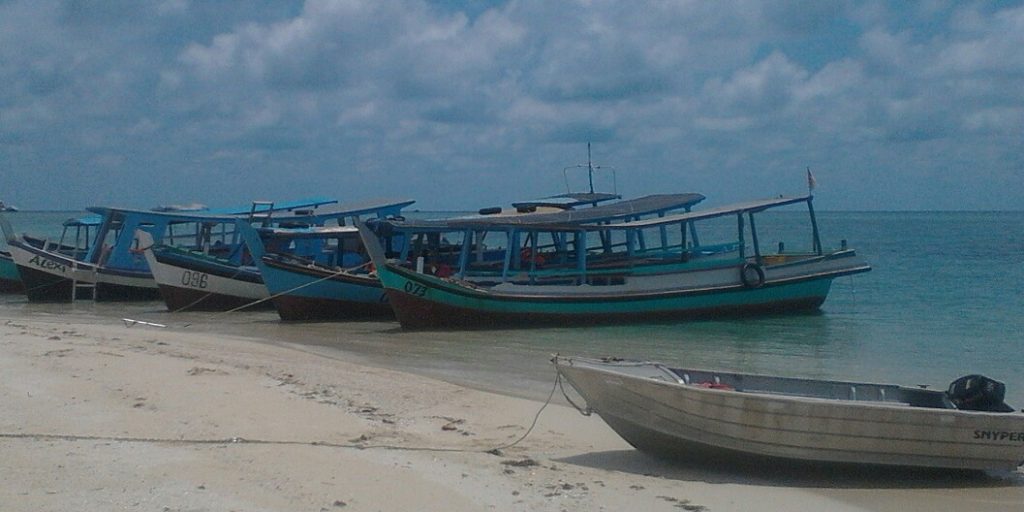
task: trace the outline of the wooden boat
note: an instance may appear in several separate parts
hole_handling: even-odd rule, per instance
[[[107,207],[86,208],[99,216],[100,221],[88,246],[69,254],[34,245],[23,235],[7,242],[26,288],[26,294],[30,301],[65,302],[80,298],[90,298],[101,301],[151,300],[159,297],[158,287],[152,277],[135,235],[137,228],[150,232],[157,242],[167,236],[169,241],[199,247],[206,243],[222,242],[221,249],[230,250],[226,240],[216,239],[210,225],[226,217],[246,217],[257,218],[271,214],[307,214],[318,206],[337,202],[330,199],[311,199],[279,204],[257,202],[249,206],[197,212],[159,212]]]
[[[0,251],[0,293],[19,293],[25,291],[12,256],[8,251]]]
[[[403,209],[415,202],[411,200],[375,200],[343,205],[332,205],[305,215],[288,216],[281,218],[263,217],[255,227],[249,219],[227,219],[231,236],[230,244],[239,249],[227,254],[211,254],[208,248],[196,250],[174,245],[142,242],[147,260],[162,297],[170,311],[193,310],[226,310],[247,307],[281,308],[290,303],[288,297],[271,302],[260,260],[266,251],[261,235],[275,238],[266,242],[277,253],[274,260],[302,262],[301,267],[317,264],[333,268],[345,245],[330,244],[333,238],[322,233],[349,230],[350,245],[361,245],[356,230],[349,226],[354,220],[399,215]],[[316,315],[304,305],[295,310],[297,315]],[[382,291],[378,281],[374,278],[378,297]],[[284,285],[278,292],[290,289],[292,285]],[[289,320],[291,315],[282,314],[282,318]],[[273,278],[270,285],[279,284]]]
[[[1024,414],[1017,412],[993,412],[958,409],[946,392],[884,384],[787,378],[728,372],[671,368],[657,363],[558,357],[553,360],[558,372],[585,398],[587,406],[634,447],[655,455],[696,458],[720,457],[746,459],[756,457],[861,464],[970,469],[1015,469],[1024,462]]]
[[[72,261],[86,254],[92,240],[91,235],[98,227],[101,221],[100,217],[93,215],[69,219],[64,222],[60,238],[56,242],[26,234],[18,236],[7,219],[0,214],[0,226],[8,244],[16,244],[32,247],[38,250],[60,255],[58,262]],[[11,293],[25,293],[32,299],[38,298],[47,292],[48,285],[39,286],[40,273],[33,267],[24,271],[20,270],[11,251],[0,251],[0,291]],[[34,264],[43,267],[48,265],[40,259],[28,260]],[[23,274],[27,274],[30,285],[26,287]],[[74,273],[76,269],[70,268],[68,273]],[[55,267],[59,264],[55,262],[51,266]],[[68,288],[67,295],[72,292]]]
[[[411,221],[385,221],[372,227],[377,233],[434,234],[434,239],[448,240],[448,253],[441,247],[426,247],[426,272],[417,271],[405,254],[389,260],[368,228],[364,239],[396,315],[404,328],[430,328],[559,325],[647,321],[815,310],[825,301],[833,279],[871,269],[844,241],[838,249],[825,250],[821,245],[811,197],[775,198],[704,210],[670,214],[671,209],[688,209],[704,196],[683,194],[655,196],[582,210],[540,215],[431,223]],[[766,210],[803,204],[810,214],[810,247],[804,250],[785,249],[782,243],[776,253],[762,249],[754,218]],[[481,257],[484,246],[492,256],[500,248],[500,259]],[[643,219],[641,214],[652,214],[656,217]],[[448,269],[439,273],[429,269]]]
[[[136,231],[137,239],[160,295],[169,311],[224,311],[248,306],[252,308],[271,308],[270,303],[257,301],[269,297],[257,269],[246,252],[236,243],[230,251],[211,251],[210,244],[189,247],[159,244],[155,243],[150,233],[141,229]],[[225,219],[225,223],[235,223],[235,218]]]
[[[334,227],[280,228],[241,229],[254,256],[255,262],[281,319],[288,321],[308,321],[395,318],[380,281],[369,260],[356,227],[342,225]],[[511,209],[495,207],[481,209],[479,214],[457,218],[461,220],[489,218],[526,217],[589,207],[619,199],[618,195],[607,193],[573,192],[540,199],[515,202]],[[422,250],[431,234],[424,234],[407,247],[405,234],[378,237],[386,252],[394,255]],[[315,258],[293,254],[279,248],[303,245],[317,248],[319,256]],[[378,219],[394,218],[399,212],[382,212]],[[434,225],[446,225],[447,220],[425,222]]]
[[[394,317],[379,279],[371,269],[357,229],[352,226],[328,226],[303,229],[264,228],[259,230],[242,228],[272,302],[282,320],[291,321],[346,320]],[[305,244],[320,248],[318,257],[314,259],[287,252],[267,248]]]

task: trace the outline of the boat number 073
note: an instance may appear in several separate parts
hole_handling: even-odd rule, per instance
[[[192,271],[184,271],[182,274],[181,283],[186,286],[203,289],[207,288],[208,274],[202,272]]]
[[[424,286],[415,283],[411,281],[407,281],[404,286],[404,290],[408,293],[415,296],[421,297],[425,296],[427,290]]]

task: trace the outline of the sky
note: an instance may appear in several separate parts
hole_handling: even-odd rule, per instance
[[[1024,6],[1022,2],[920,1],[802,1],[408,0],[94,1],[0,0],[0,200],[27,209],[80,209],[91,204],[140,207],[198,202],[213,206],[328,195],[346,202],[378,198],[411,198],[424,210],[466,210],[586,189],[587,143],[592,143],[596,188],[630,197],[665,192],[700,192],[708,206],[807,191],[806,168],[814,172],[817,210],[1024,210]]]

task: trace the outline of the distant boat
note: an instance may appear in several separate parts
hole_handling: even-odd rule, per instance
[[[8,205],[6,204],[2,201],[0,201],[0,212],[17,212],[18,208],[12,205]]]
[[[237,239],[238,250],[230,254],[214,254],[169,244],[142,243],[148,263],[165,303],[170,311],[195,310],[226,310],[255,305],[268,308],[278,306],[278,300],[258,302],[279,291],[290,290],[291,286],[281,289],[271,287],[278,282],[272,279],[268,284],[261,259],[268,245],[284,259],[301,262],[299,266],[312,268],[318,264],[331,269],[329,273],[336,272],[335,265],[341,263],[343,252],[354,252],[361,243],[354,227],[348,226],[354,219],[398,215],[404,207],[413,204],[413,200],[378,200],[353,204],[333,205],[306,214],[267,219],[255,226],[247,219],[235,219],[227,228]],[[336,243],[336,239],[325,233],[348,231],[347,243]],[[378,296],[382,293],[379,283],[374,276]],[[315,312],[302,310],[304,315],[311,316]],[[269,237],[265,244],[261,236]]]
[[[161,212],[194,212],[208,210],[206,205],[199,203],[189,203],[191,204],[178,205],[174,204],[170,205],[160,205],[152,209],[152,211]]]
[[[975,386],[979,392],[960,401],[955,393],[885,384],[789,378],[728,372],[672,368],[659,363],[555,356],[553,361],[558,371],[586,401],[586,405],[634,447],[651,454],[707,461],[723,458],[749,461],[752,457],[840,463],[968,469],[1014,470],[1024,462],[1024,416],[1002,402],[1002,393],[981,391],[1001,388],[985,385]],[[971,398],[984,398],[989,410],[965,410]]]
[[[404,328],[507,327],[634,322],[815,310],[824,302],[834,278],[868,271],[871,267],[843,242],[838,249],[822,248],[810,196],[773,198],[702,210],[688,211],[704,197],[698,194],[664,194],[577,210],[546,214],[455,220],[439,223],[393,220],[376,223],[377,233],[403,233],[410,238],[432,232],[422,247],[427,261],[422,272],[406,254],[389,259],[371,232],[363,237],[398,319]],[[810,213],[806,248],[761,248],[755,219],[764,211],[802,203]],[[446,239],[456,252],[441,253],[432,245]],[[500,258],[481,258],[484,246],[490,255],[500,249]],[[445,267],[444,273],[429,271]]]

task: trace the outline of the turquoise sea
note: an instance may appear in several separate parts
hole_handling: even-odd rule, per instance
[[[555,377],[548,361],[553,353],[651,359],[679,365],[807,377],[876,381],[944,388],[955,377],[978,372],[1007,383],[1007,401],[1018,408],[1024,407],[1024,212],[817,212],[824,245],[837,247],[843,238],[872,264],[872,272],[838,279],[821,311],[817,314],[627,326],[456,332],[404,332],[393,322],[283,324],[273,312],[237,313],[167,313],[161,303],[41,305],[29,304],[20,296],[0,296],[0,318],[27,315],[56,320],[67,315],[85,322],[119,323],[123,317],[167,324],[167,328],[250,336],[267,343],[287,343],[299,349],[359,362],[420,373],[471,386],[536,398],[545,398]],[[20,212],[6,215],[17,230],[54,237],[60,234],[59,223],[76,212]],[[805,222],[807,217],[786,214],[774,219],[784,232]]]

